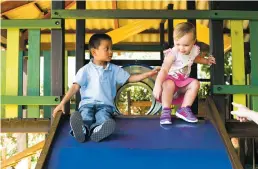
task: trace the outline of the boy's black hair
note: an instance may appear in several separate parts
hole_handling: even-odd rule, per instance
[[[96,34],[92,35],[89,41],[88,48],[90,51],[92,48],[97,49],[100,45],[101,40],[107,40],[112,41],[112,39],[109,35],[105,34]]]

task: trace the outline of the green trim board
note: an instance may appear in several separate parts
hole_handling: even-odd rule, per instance
[[[110,19],[207,19],[226,20],[224,19],[233,20],[258,20],[258,11],[241,11],[219,10],[129,10],[131,9],[126,10],[122,10],[118,9],[114,10],[100,10],[102,9],[94,10],[79,10],[73,9],[75,10],[52,10],[51,14],[52,18],[78,19],[99,19],[103,18]]]
[[[18,67],[19,71],[18,74],[19,74],[18,79],[18,96],[23,96],[23,58],[24,60],[23,55],[23,51],[19,51],[19,59],[18,63],[19,61],[18,65],[19,63]],[[22,118],[23,116],[22,106],[18,106],[18,118]],[[4,95],[3,93],[2,95]]]
[[[45,28],[47,29],[51,29],[55,28],[56,29],[61,28],[61,19],[40,19],[40,22],[39,19],[16,19],[18,20],[13,19],[11,20],[1,20],[1,29],[15,28],[20,29],[41,29]]]
[[[61,97],[59,96],[11,96],[1,95],[1,105],[58,105],[60,103],[61,99]]]
[[[243,94],[258,95],[258,86],[256,85],[214,85],[212,89],[213,89],[213,93],[216,94]]]
[[[29,29],[29,39],[28,62],[28,75],[27,94],[29,96],[39,96],[40,94],[40,29]],[[36,118],[40,117],[40,111],[38,106],[33,105],[28,107],[28,112],[27,117],[30,118]]]
[[[251,57],[251,77],[250,84],[253,85],[258,86],[258,66],[256,65],[258,62],[258,27],[258,21],[250,21],[250,26],[249,24],[250,30],[250,39]],[[253,110],[258,111],[258,96],[253,96],[252,99],[252,106]]]

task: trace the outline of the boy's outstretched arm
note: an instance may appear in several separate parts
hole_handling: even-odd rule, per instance
[[[55,117],[58,112],[61,111],[64,113],[64,106],[69,100],[70,102],[71,97],[79,91],[80,87],[80,85],[76,83],[74,83],[70,89],[68,91],[58,106],[54,109],[53,113],[53,117]]]
[[[128,80],[128,82],[138,82],[146,78],[156,75],[160,69],[160,67],[157,67],[152,70],[148,72],[140,74],[131,75]]]

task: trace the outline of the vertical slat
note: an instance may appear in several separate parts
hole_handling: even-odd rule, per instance
[[[61,25],[61,29],[52,29],[51,32],[51,95],[56,96],[63,96],[65,92],[64,87],[64,54],[65,50],[64,49],[65,44],[64,33],[65,23],[63,19],[62,18]],[[64,1],[52,1],[52,10],[57,9],[64,9]]]
[[[250,24],[250,38],[251,56],[251,85],[258,85],[258,65],[257,67],[258,59],[258,25],[258,21],[251,21]],[[258,111],[258,96],[252,96],[252,105],[254,110],[257,111]]]
[[[1,51],[1,64],[0,62],[1,70],[0,68],[1,72],[0,74],[1,78],[0,76],[1,82],[1,86],[0,91],[1,95],[5,95],[6,86],[5,82],[6,84],[6,51]],[[4,105],[1,105],[1,118],[4,118],[5,116],[5,110]]]
[[[51,96],[51,58],[50,51],[43,51],[44,63],[44,85],[43,83],[44,96]],[[44,106],[44,118],[50,118],[51,116],[51,106]]]
[[[18,65],[19,59],[19,29],[13,28],[11,28],[7,30],[7,38],[8,36],[7,42],[7,46],[6,65],[6,93],[4,94],[8,95],[17,96],[18,94],[18,69],[19,63]],[[5,117],[7,118],[11,118],[18,117],[18,106],[16,105],[6,105]]]
[[[168,41],[169,47],[173,47],[174,43],[173,38],[173,26],[174,28],[173,24],[173,20],[172,19],[168,19]],[[169,10],[173,10],[173,4],[168,4],[167,10],[168,9]]]
[[[19,64],[18,69],[19,69],[18,74],[19,74],[18,79],[18,94],[19,96],[23,96],[23,53],[24,53],[23,51],[19,51],[19,62],[18,60]],[[23,117],[23,112],[21,104],[19,107],[18,105],[18,117],[21,118]]]
[[[240,21],[232,20],[231,23],[231,33],[232,57],[232,81],[233,85],[245,85],[246,80],[245,79],[245,74],[244,55],[244,45],[243,28],[243,24],[241,20]],[[246,105],[246,96],[243,94],[234,94],[233,97],[233,101],[241,104]]]
[[[217,20],[210,20],[209,25],[210,23],[209,29],[210,27],[210,51],[214,56],[216,59],[216,65],[211,66],[211,85],[214,85],[225,84],[224,75],[224,53],[223,34],[223,21]],[[223,123],[225,123],[226,115],[226,107],[225,96],[221,95],[213,95],[213,99],[218,109],[222,119]],[[218,6],[216,1],[211,1],[209,2],[210,6],[210,9],[218,10]]]
[[[165,32],[164,23],[162,23],[164,22],[160,23],[160,45],[163,46],[165,42]],[[162,62],[164,60],[164,56],[163,51],[162,49],[160,52],[160,58]]]
[[[195,62],[192,66],[191,70],[190,77],[197,79],[198,78],[197,75],[197,65]],[[198,114],[198,94],[194,101],[192,107],[192,109],[195,114]],[[187,9],[190,10],[195,10],[196,3],[195,2],[195,1],[187,1]],[[196,25],[196,19],[188,19],[188,22],[192,23],[195,27],[197,30]]]
[[[30,96],[39,96],[40,94],[40,30],[38,29],[34,29],[36,30],[29,30],[29,41],[28,46],[29,44],[28,59],[28,74],[27,95]],[[31,106],[28,106],[28,110],[27,117],[30,118],[38,118],[40,117],[40,113],[39,106],[35,105]]]
[[[85,27],[85,20],[83,19],[79,19],[81,20],[76,20],[76,72],[82,67],[84,66],[85,62]],[[86,7],[86,2],[84,1],[78,1],[76,5],[77,9],[85,9]],[[79,103],[81,99],[79,92],[77,92],[76,95],[76,110],[77,110]]]

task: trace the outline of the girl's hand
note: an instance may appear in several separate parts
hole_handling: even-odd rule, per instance
[[[209,56],[207,59],[207,64],[211,66],[212,64],[216,64],[216,61],[214,57],[213,56]]]
[[[153,95],[156,100],[159,100],[161,95],[162,89],[163,88],[159,85],[155,85],[153,91]]]

